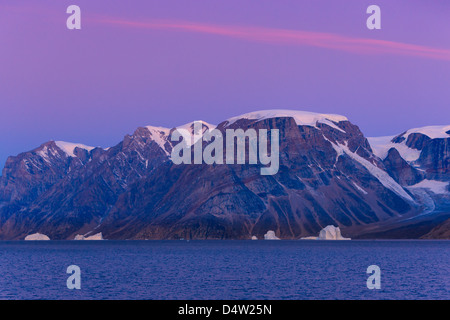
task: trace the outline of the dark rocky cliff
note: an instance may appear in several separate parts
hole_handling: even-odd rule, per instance
[[[39,232],[47,235],[52,239],[73,239],[74,235],[102,232],[106,239],[248,239],[254,235],[261,239],[268,230],[274,230],[278,237],[293,239],[317,234],[324,226],[331,224],[338,226],[349,236],[359,236],[367,232],[386,229],[392,224],[401,225],[401,221],[419,215],[430,201],[428,196],[408,188],[426,179],[448,181],[449,158],[448,139],[431,139],[418,134],[405,138],[400,135],[395,139],[421,151],[419,159],[414,163],[408,162],[393,148],[384,160],[375,155],[369,143],[357,126],[346,120],[335,121],[327,119],[310,124],[299,124],[292,116],[277,116],[263,119],[242,118],[232,122],[224,121],[216,127],[224,134],[226,129],[280,129],[280,167],[277,175],[265,176],[260,174],[261,165],[203,165],[173,164],[169,158],[172,147],[170,135],[174,130],[150,127],[139,128],[118,144],[106,150],[75,148],[72,155],[68,155],[53,142],[49,142],[32,151],[9,158],[0,178],[0,239],[22,239],[28,234]],[[446,202],[449,195],[440,195],[440,201]]]

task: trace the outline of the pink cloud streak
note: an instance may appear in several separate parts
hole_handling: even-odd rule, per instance
[[[148,22],[140,22],[117,19],[105,18],[95,20],[96,22],[118,26],[159,30],[168,30],[209,34],[224,36],[259,42],[286,45],[296,45],[317,47],[348,52],[358,54],[389,54],[419,57],[450,61],[450,49],[444,49],[392,41],[363,38],[354,38],[337,34],[296,30],[279,29],[260,27],[225,26],[190,22],[176,21],[155,20]]]

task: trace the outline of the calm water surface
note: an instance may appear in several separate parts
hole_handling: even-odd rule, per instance
[[[0,299],[450,299],[450,241],[52,241],[18,242],[0,242]],[[381,268],[381,290],[370,290],[366,288],[367,267],[374,264]],[[69,290],[66,286],[67,275],[66,270],[69,265],[78,265],[81,269],[81,290]]]

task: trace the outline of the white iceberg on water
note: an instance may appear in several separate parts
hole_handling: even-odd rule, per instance
[[[50,240],[50,239],[47,235],[39,233],[36,233],[26,236],[24,240],[30,241],[45,240]]]
[[[336,227],[332,225],[328,225],[319,232],[319,236],[317,237],[305,237],[300,239],[305,240],[351,240],[351,238],[346,238],[342,236],[339,227]]]
[[[320,231],[318,239],[321,240],[350,240],[350,238],[344,238],[341,234],[339,227],[334,227],[333,225],[329,225]]]
[[[264,239],[267,240],[280,240],[277,236],[276,238],[275,232],[271,230],[270,230],[264,235]]]
[[[101,232],[94,235],[86,237],[82,235],[76,235],[74,239],[75,240],[104,240],[104,239]]]

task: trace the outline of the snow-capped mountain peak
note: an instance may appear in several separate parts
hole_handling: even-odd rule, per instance
[[[317,123],[322,123],[330,126],[340,131],[344,131],[334,124],[343,121],[348,121],[347,117],[339,115],[333,114],[327,114],[304,111],[293,110],[279,109],[273,109],[271,110],[264,110],[252,112],[241,115],[227,119],[229,125],[230,125],[241,119],[245,119],[254,120],[260,121],[266,119],[282,117],[293,117],[297,125],[303,125],[316,127]]]
[[[442,125],[438,126],[428,126],[417,128],[410,129],[408,130],[404,133],[398,136],[406,139],[410,136],[408,135],[415,133],[419,133],[427,136],[432,139],[443,138],[450,138],[450,125]]]
[[[429,126],[411,129],[399,135],[379,137],[371,137],[367,138],[375,155],[384,160],[387,156],[390,149],[394,147],[405,161],[412,162],[418,160],[420,156],[422,147],[412,142],[413,135],[417,135],[417,134],[426,136],[425,139],[431,139],[450,138],[450,125],[444,125],[440,126]]]
[[[196,120],[198,121],[193,121],[176,127],[176,129],[185,129],[191,132],[194,128],[194,123],[201,123],[203,132],[208,129],[211,130],[212,130],[217,127],[216,125],[208,123],[202,120]]]
[[[206,122],[201,120],[197,120],[197,121],[190,122],[180,126],[178,126],[173,129],[181,129],[186,130],[191,134],[193,135],[191,141],[188,145],[192,145],[194,144],[202,137],[206,130],[214,130],[217,126]],[[201,132],[194,132],[195,129],[194,124],[197,123],[201,123],[202,125]]]
[[[367,138],[372,149],[374,154],[383,160],[387,157],[388,153],[391,148],[395,148],[400,154],[403,159],[409,162],[416,161],[420,155],[420,151],[409,147],[406,144],[406,140],[399,142],[395,143],[393,141],[396,136],[384,136],[382,137],[371,137]]]
[[[56,146],[60,149],[65,152],[67,156],[72,157],[76,157],[76,155],[74,153],[75,148],[78,148],[83,149],[89,151],[93,150],[96,147],[89,146],[79,143],[74,143],[62,141],[55,141]]]
[[[419,224],[430,215],[443,213],[449,205],[449,174],[450,138],[435,138],[448,136],[449,126],[429,127],[409,130],[396,136],[369,139],[371,146],[358,127],[342,116],[290,110],[267,110],[254,112],[229,119],[220,123],[217,129],[223,132],[231,122],[236,129],[271,129],[275,127],[284,133],[280,137],[280,172],[269,178],[258,174],[258,166],[247,163],[240,165],[176,165],[170,163],[170,154],[175,144],[170,138],[176,128],[141,127],[105,152],[82,144],[57,141],[49,141],[34,149],[8,158],[0,178],[0,215],[5,219],[4,228],[0,228],[0,239],[23,239],[24,235],[44,231],[52,239],[73,239],[76,234],[86,234],[85,226],[96,226],[96,233],[101,232],[109,239],[176,239],[181,238],[248,239],[251,234],[261,239],[268,230],[277,230],[277,236],[293,239],[316,234],[326,225],[343,226],[352,237],[386,234],[403,236],[406,231],[414,229],[414,225],[402,222],[414,218]],[[198,137],[216,126],[203,122],[200,130],[191,122],[178,127]],[[280,118],[275,121],[258,120]],[[415,237],[421,236],[415,231]]]
[[[166,149],[165,144],[167,143],[170,132],[170,128],[160,127],[150,126],[146,126],[146,127],[150,133],[151,138],[154,142],[158,144],[158,145],[166,154],[167,155],[169,154],[167,150]]]

